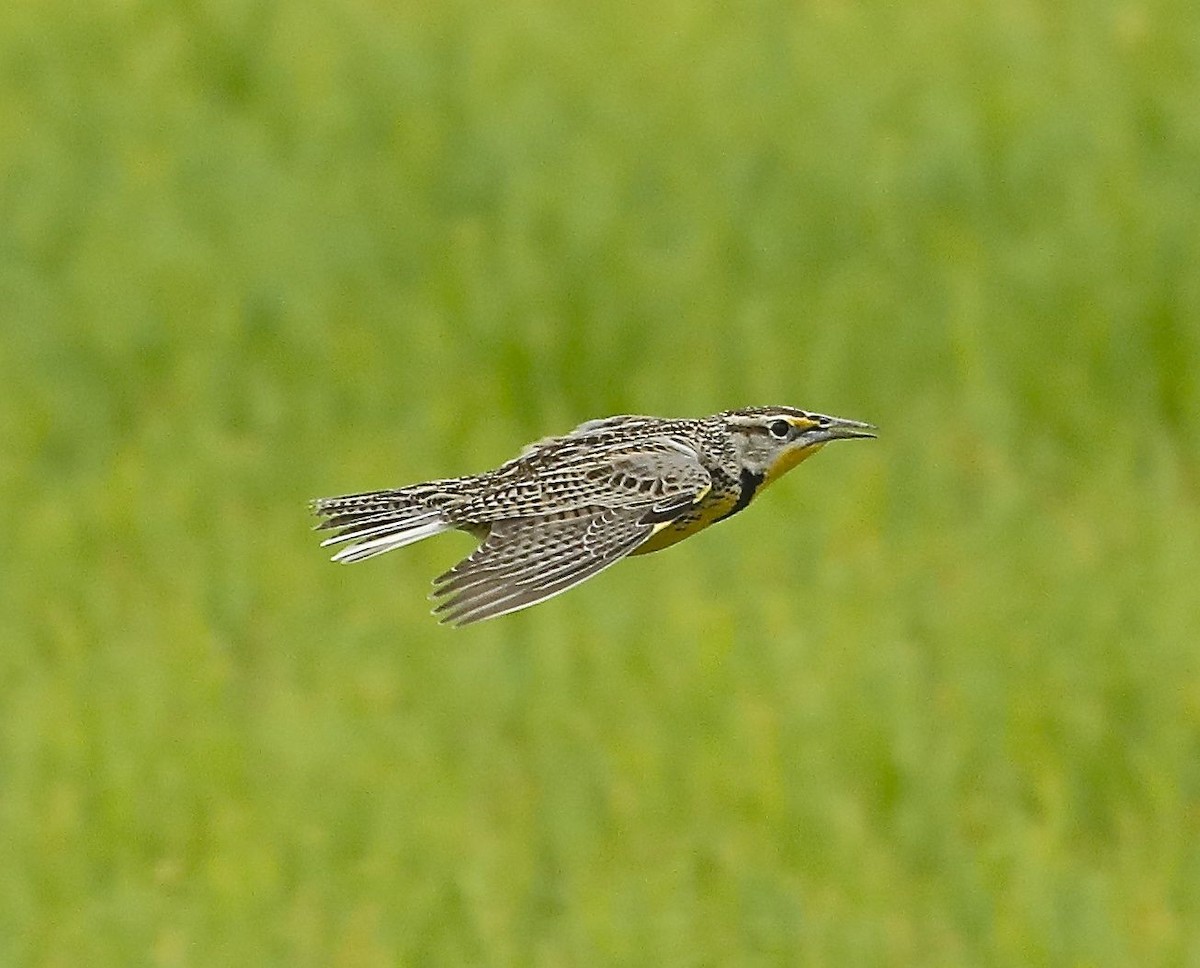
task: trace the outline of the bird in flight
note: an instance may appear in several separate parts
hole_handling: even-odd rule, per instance
[[[461,626],[506,614],[546,600],[580,583],[625,557],[663,549],[745,509],[765,487],[833,440],[875,437],[871,424],[780,406],[730,410],[698,419],[672,419],[638,415],[622,415],[588,421],[566,434],[532,443],[513,459],[484,473],[312,501],[313,511],[322,519],[316,529],[333,531],[322,546],[345,544],[331,559],[340,562],[360,561],[450,530],[463,530],[482,540],[476,551],[434,580],[435,613],[442,622]]]

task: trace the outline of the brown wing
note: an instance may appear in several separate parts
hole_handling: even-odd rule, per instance
[[[434,582],[434,597],[442,600],[433,611],[446,623],[466,625],[528,607],[568,590],[629,554],[670,519],[665,508],[653,511],[644,508],[587,508],[565,514],[498,521],[492,524],[489,534],[477,550]],[[691,505],[680,503],[673,517]]]
[[[695,449],[684,442],[661,435],[634,442],[619,440],[607,443],[584,437],[558,438],[539,448],[530,456],[510,462],[479,478],[484,485],[461,501],[446,507],[451,518],[475,524],[555,514],[579,513],[599,507],[641,507],[678,500],[695,500],[712,486],[711,474],[700,461]]]

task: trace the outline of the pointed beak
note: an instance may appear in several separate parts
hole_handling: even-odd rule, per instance
[[[813,415],[820,421],[817,425],[805,431],[801,439],[810,444],[823,443],[837,439],[876,438],[876,427],[872,424],[838,417]]]

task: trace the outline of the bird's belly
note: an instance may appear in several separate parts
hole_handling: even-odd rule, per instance
[[[737,503],[737,491],[730,491],[719,495],[710,495],[710,500],[691,511],[667,523],[633,551],[630,555],[636,555],[648,553],[663,549],[681,541],[706,528],[727,515]]]

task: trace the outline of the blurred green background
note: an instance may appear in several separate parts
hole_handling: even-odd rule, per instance
[[[0,963],[7,965],[1200,966],[1200,6],[1178,0],[689,2],[273,0],[8,0],[0,14],[0,500],[7,517],[0,584]],[[611,412],[697,415],[752,403],[788,403],[879,423],[879,441],[831,448],[766,494],[752,511],[669,552],[628,562],[545,606],[459,632],[428,617],[427,581],[472,547],[455,535],[349,569],[331,565],[309,529],[308,498],[485,469],[532,439]]]

